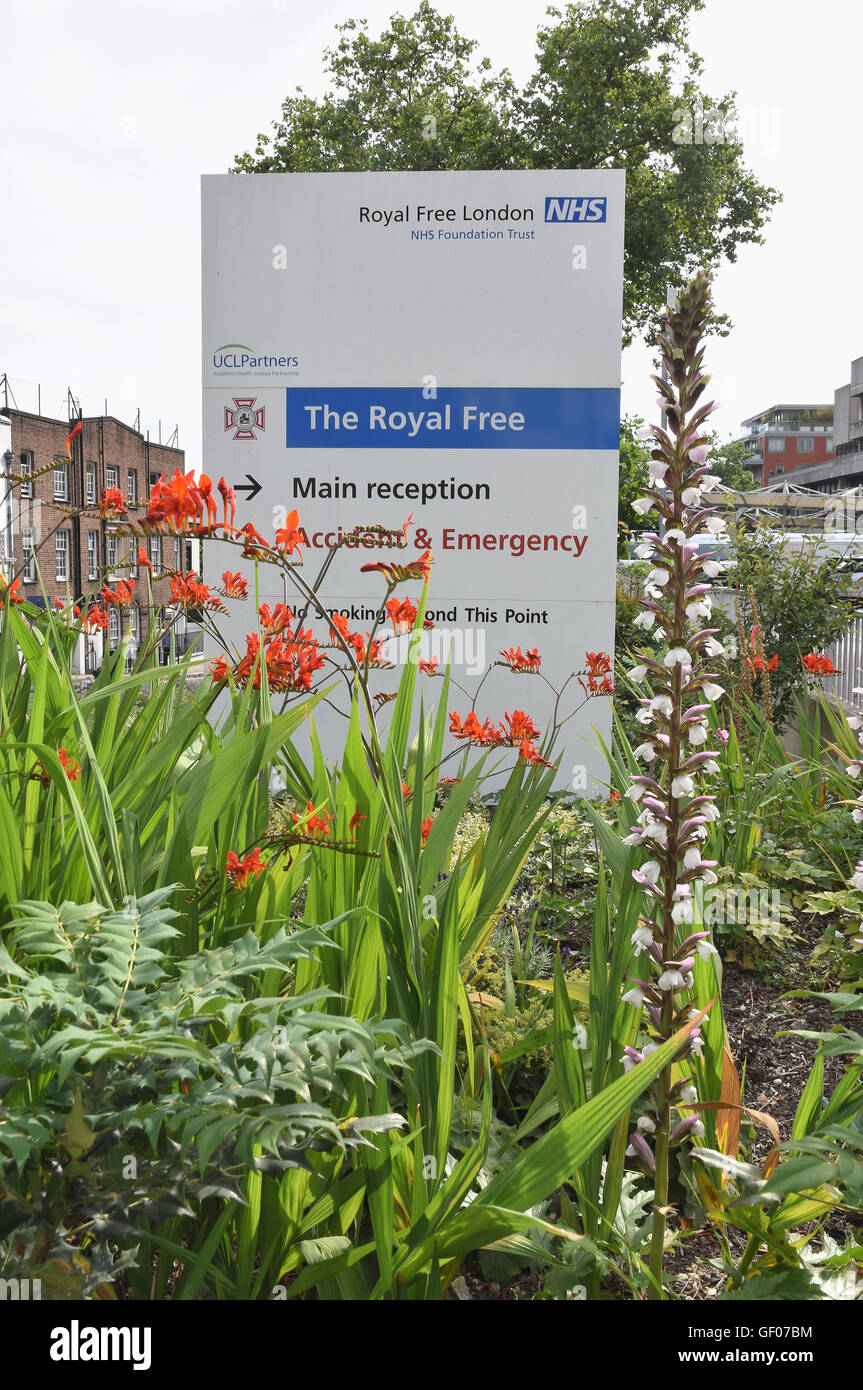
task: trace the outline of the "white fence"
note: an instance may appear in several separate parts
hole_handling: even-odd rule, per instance
[[[858,616],[852,622],[842,639],[828,649],[828,653],[836,669],[843,673],[837,677],[825,682],[825,688],[845,704],[863,709],[863,695],[853,693],[855,687],[863,688],[863,616]]]

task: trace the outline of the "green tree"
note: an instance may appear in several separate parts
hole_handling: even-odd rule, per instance
[[[720,444],[718,433],[712,432],[708,448],[707,461],[712,473],[717,475],[722,483],[731,488],[745,491],[757,488],[758,482],[753,475],[744,465],[744,460],[751,455],[752,449],[742,440],[731,440]]]
[[[648,463],[651,452],[651,445],[637,436],[644,425],[643,419],[637,417],[623,416],[620,428],[618,515],[618,556],[622,558],[629,554],[629,546],[633,537],[646,529],[645,519],[634,510],[633,503],[649,486]]]
[[[521,90],[506,70],[495,73],[488,58],[475,59],[476,42],[460,35],[451,16],[440,15],[428,0],[423,0],[411,18],[396,14],[378,39],[369,38],[364,21],[350,20],[337,28],[340,41],[323,55],[333,89],[319,100],[298,92],[286,98],[272,135],[258,134],[255,149],[235,158],[235,172],[569,168],[626,168],[627,188],[624,294],[624,342],[639,332],[653,335],[663,315],[668,285],[684,282],[697,267],[713,271],[723,260],[734,261],[740,244],[762,241],[760,233],[779,194],[760,184],[744,165],[742,147],[733,130],[734,93],[713,100],[700,90],[701,61],[688,44],[688,22],[705,0],[590,0],[548,12],[553,22],[538,32],[535,73]]]
[[[847,561],[834,553],[819,538],[789,538],[760,523],[755,529],[731,528],[733,565],[728,572],[728,583],[736,590],[735,601],[747,636],[756,620],[760,625],[766,658],[778,657],[777,666],[770,674],[775,726],[785,728],[793,712],[794,697],[807,683],[801,657],[813,652],[822,652],[842,636],[857,609],[851,593]],[[741,659],[752,654],[742,651]]]

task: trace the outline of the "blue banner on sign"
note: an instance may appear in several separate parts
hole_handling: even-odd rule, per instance
[[[619,447],[620,392],[609,388],[438,388],[434,399],[426,399],[421,388],[314,388],[286,387],[286,447],[290,449],[331,448],[385,449],[389,448],[446,449],[615,450]]]

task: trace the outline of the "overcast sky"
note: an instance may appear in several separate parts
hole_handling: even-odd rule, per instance
[[[155,438],[160,418],[165,440],[176,424],[191,467],[200,467],[200,173],[222,173],[280,113],[282,99],[299,85],[315,96],[326,90],[319,60],[339,21],[364,16],[377,34],[393,10],[414,11],[412,0],[214,0],[3,0],[0,57],[2,220],[0,268],[0,371],[10,374],[22,409],[35,406],[35,382],[43,382],[43,413],[63,413],[66,386],[71,386],[87,414],[108,411],[132,422],[137,406]],[[761,247],[748,248],[719,276],[715,298],[736,324],[733,334],[710,349],[723,437],[735,431],[740,420],[777,401],[832,401],[834,388],[848,380],[850,360],[863,353],[861,249],[860,70],[863,23],[855,0],[710,0],[692,25],[692,41],[705,60],[704,90],[717,97],[736,89],[748,163],[761,180],[784,193]],[[535,33],[547,10],[544,0],[442,0],[437,8],[455,15],[461,32],[479,40],[479,51],[523,83],[532,72]],[[651,414],[655,392],[645,381],[651,355],[642,347],[623,357],[624,409]]]

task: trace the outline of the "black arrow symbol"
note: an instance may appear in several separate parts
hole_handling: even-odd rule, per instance
[[[250,481],[246,484],[233,484],[235,492],[245,491],[249,494],[247,498],[247,502],[251,502],[261,490],[261,484],[248,473],[245,475]]]

